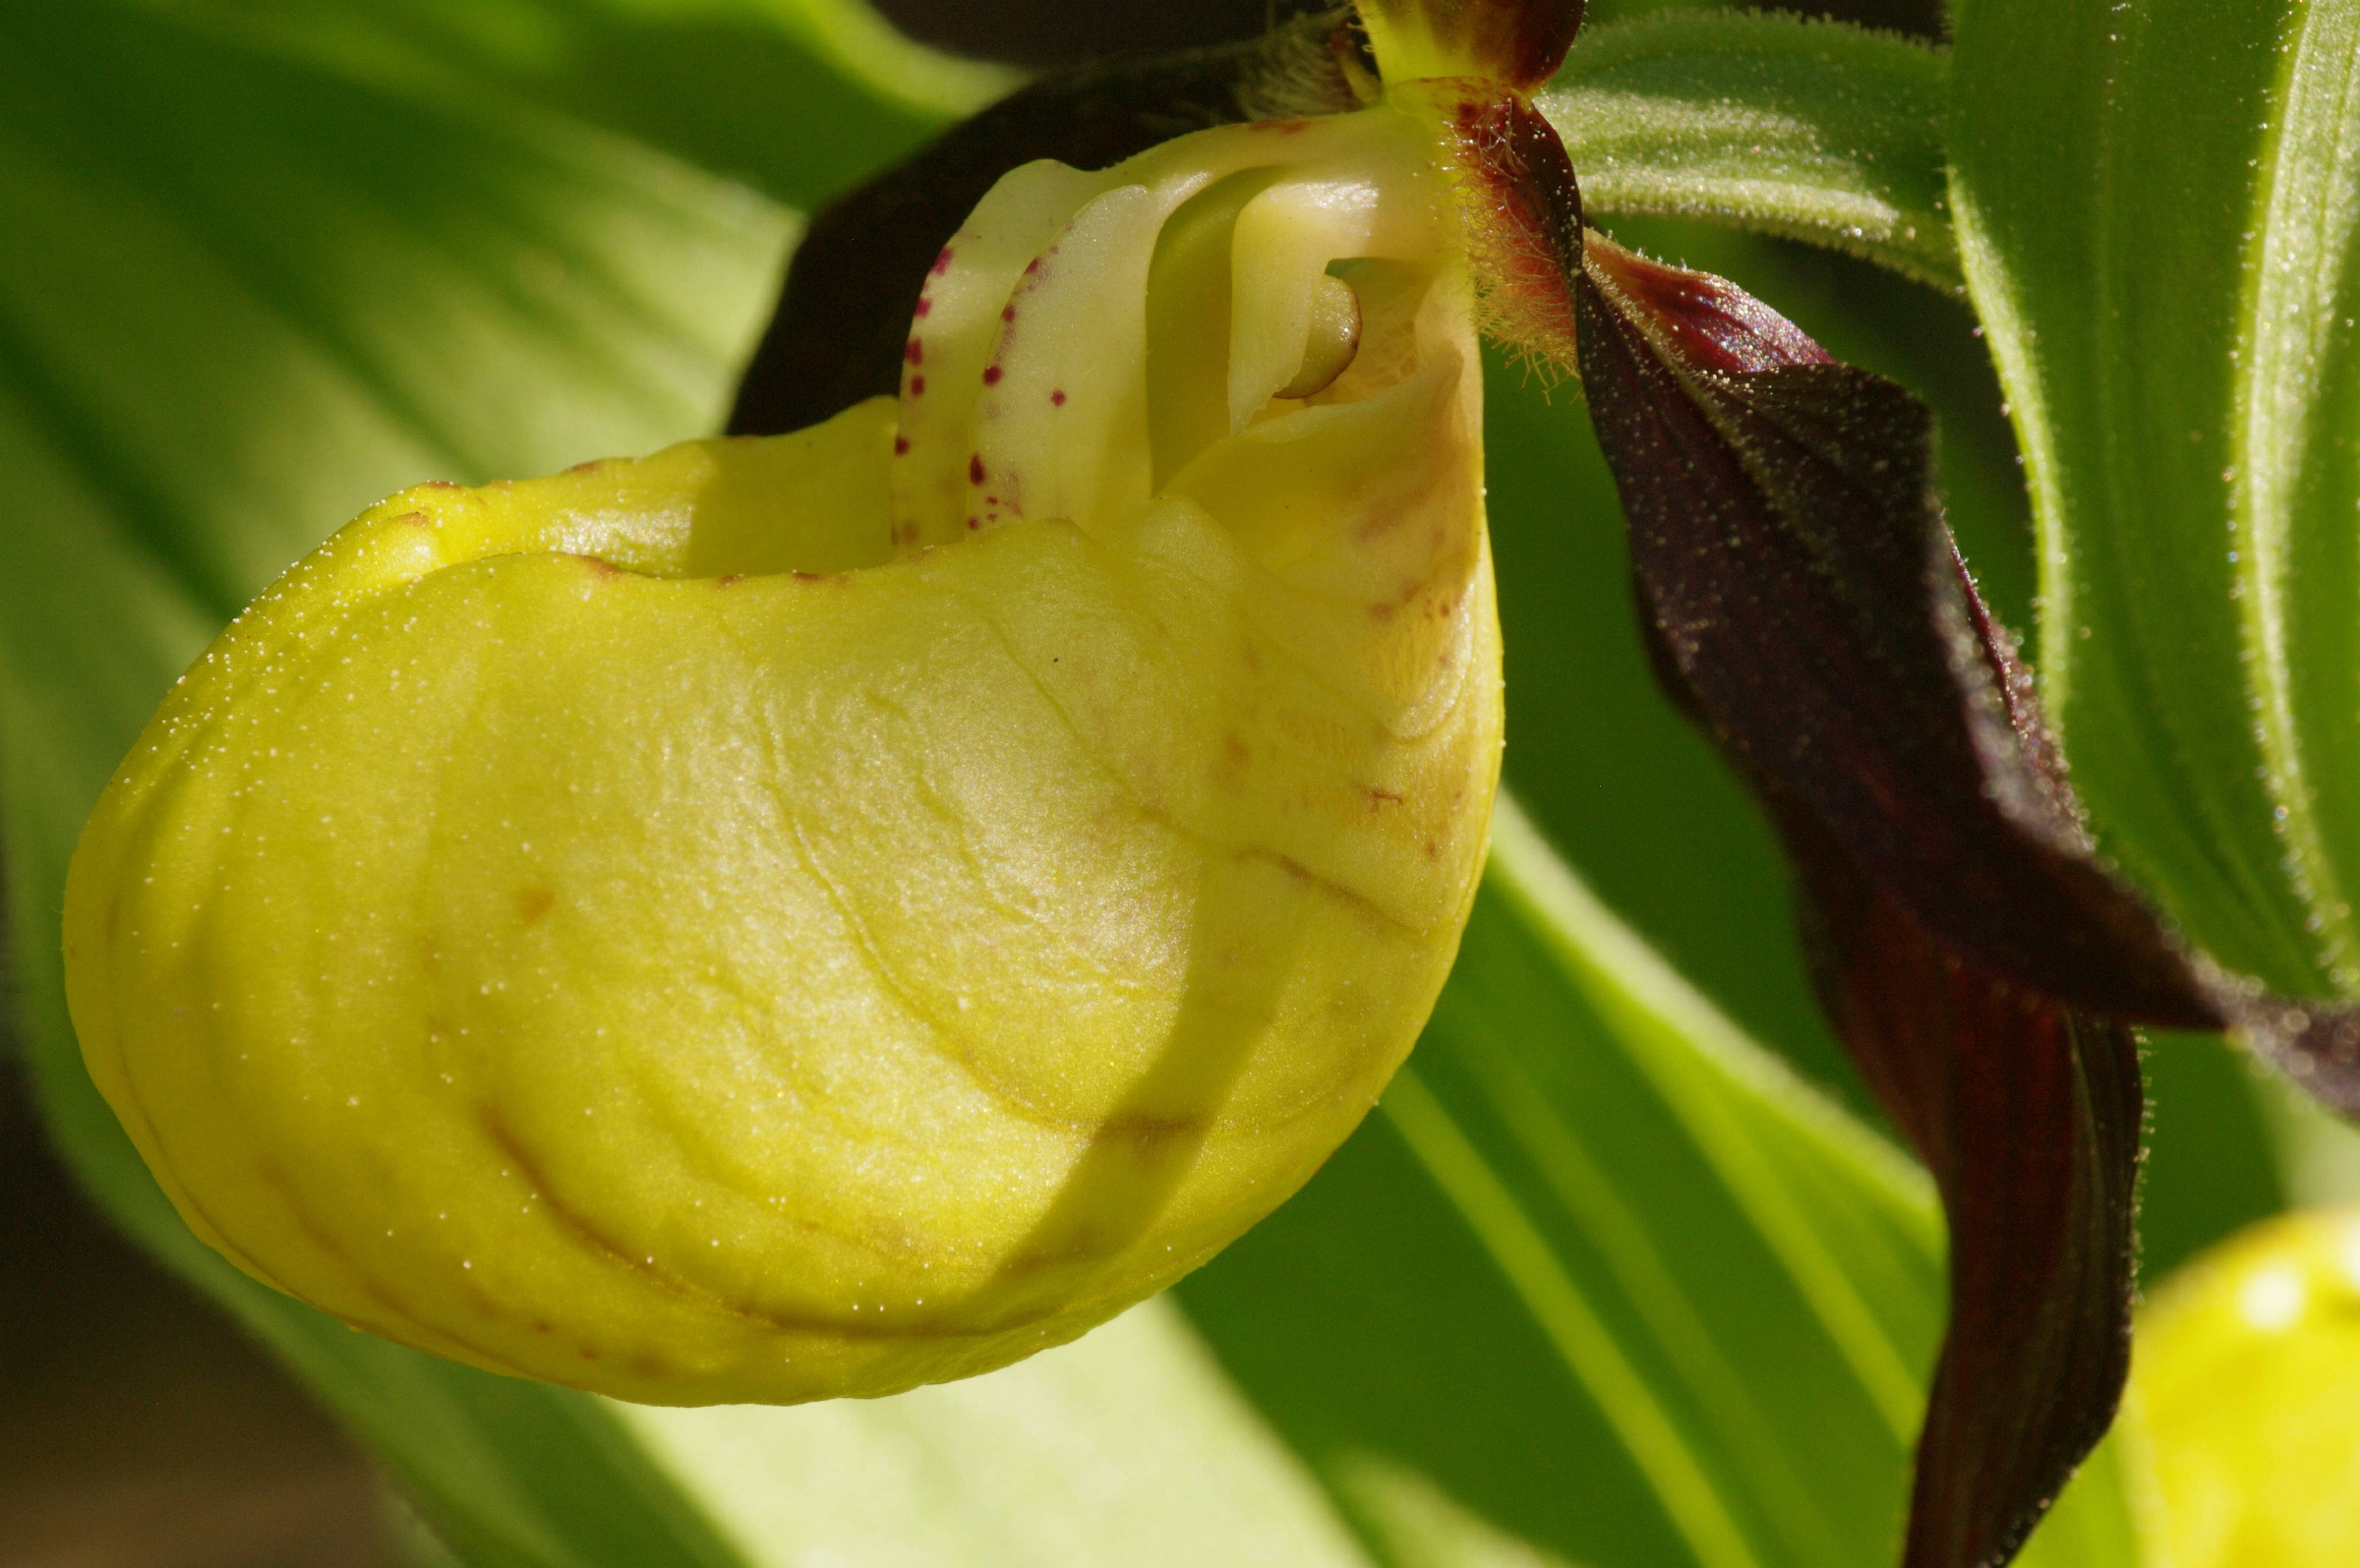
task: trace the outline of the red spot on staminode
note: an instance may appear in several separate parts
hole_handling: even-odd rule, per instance
[[[395,522],[422,528],[433,529],[434,523],[427,513],[420,511],[412,511],[395,518]]]
[[[1053,389],[1050,394],[1050,400],[1053,406],[1061,407],[1067,402],[1067,394],[1061,389]]]
[[[622,568],[601,558],[589,555],[581,555],[576,557],[595,575],[605,578],[619,577],[624,574]]]
[[[995,385],[1002,378],[1003,373],[1001,367],[995,364],[986,367],[982,374],[982,380],[985,385]]]
[[[921,375],[911,377],[908,390],[910,396],[914,397],[923,396],[927,379]]]
[[[1381,789],[1371,786],[1364,786],[1373,811],[1382,809],[1385,804],[1402,804],[1406,797],[1398,792]]]
[[[968,472],[971,484],[979,487],[986,482],[986,468],[978,453],[971,456]]]
[[[1016,319],[1017,309],[1012,303],[1003,308],[1001,315],[1004,322],[1011,322]]]
[[[921,294],[914,309],[914,317],[922,319],[930,315],[932,302],[930,297]]]
[[[898,456],[907,454],[910,449],[910,442],[907,436],[897,435],[894,444],[894,453]]]
[[[908,340],[905,350],[905,361],[914,367],[923,363],[924,353],[922,339],[914,336]]]
[[[716,588],[725,590],[733,587],[742,580],[742,574],[735,573],[726,573],[713,578],[713,584]]]
[[[605,460],[589,460],[571,466],[566,472],[575,474],[596,472],[605,465]]]
[[[1025,275],[1030,276],[1037,273],[1041,265],[1041,258],[1036,256],[1029,261],[1025,269]]]
[[[966,527],[972,531],[979,529],[980,525],[979,520],[975,515],[969,515],[966,520]]]
[[[939,253],[931,268],[933,275],[939,276],[947,273],[952,262],[954,254],[953,248],[945,246]]]
[[[553,890],[539,885],[520,891],[516,900],[517,912],[522,922],[527,925],[537,924],[554,906],[556,897]]]

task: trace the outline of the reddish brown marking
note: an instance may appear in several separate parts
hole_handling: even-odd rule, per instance
[[[1001,315],[1004,322],[1013,322],[1017,315],[1017,310],[1013,303],[1003,307]]]
[[[425,481],[420,488],[439,490],[457,490],[465,488],[456,482],[441,479]]]
[[[980,526],[979,518],[972,514],[966,518],[966,525],[969,530],[978,530]]]
[[[906,455],[910,449],[910,442],[907,436],[896,435],[893,451],[896,456]]]
[[[1429,859],[1439,859],[1441,851],[1439,845],[1434,840],[1429,840],[1424,842],[1424,851]]]
[[[536,1321],[533,1326],[537,1332],[548,1333],[552,1331],[551,1326],[547,1321]]]
[[[1063,407],[1067,400],[1067,394],[1061,389],[1053,389],[1050,394],[1050,401],[1054,407]]]
[[[725,590],[733,587],[742,580],[744,574],[735,573],[720,574],[712,580],[716,588]]]
[[[1250,749],[1240,736],[1234,732],[1227,732],[1223,739],[1223,753],[1226,760],[1241,768],[1248,764],[1251,759]]]
[[[605,466],[605,460],[588,460],[569,467],[565,472],[572,474],[580,474],[596,472]]]
[[[1763,303],[1719,277],[1650,261],[1601,238],[1587,246],[1585,254],[1591,276],[1608,286],[1612,298],[1643,332],[1695,363],[1734,374],[1753,374],[1787,366],[1834,364],[1818,344]]]
[[[516,906],[519,917],[528,926],[538,923],[554,907],[556,897],[554,891],[544,886],[534,886],[521,890],[516,899]]]
[[[921,319],[927,318],[930,314],[932,303],[930,297],[922,294],[917,301],[914,314],[915,318]]]
[[[1373,618],[1381,623],[1387,623],[1395,617],[1398,607],[1388,603],[1370,605],[1370,612]]]
[[[968,472],[972,485],[979,487],[986,483],[987,472],[983,461],[978,454],[972,454]]]
[[[904,358],[911,367],[923,364],[924,352],[922,340],[914,335],[907,341]]]
[[[1470,175],[1467,204],[1470,246],[1495,322],[1491,330],[1510,343],[1571,370],[1576,357],[1571,284],[1583,261],[1583,223],[1578,187],[1561,140],[1549,122],[1519,93],[1503,91],[1492,97],[1468,97],[1457,105],[1453,128],[1462,165]]]
[[[424,511],[412,511],[401,515],[393,520],[398,523],[424,528],[432,529],[435,525],[432,519]]]
[[[909,387],[909,395],[913,397],[918,397],[924,394],[926,383],[925,376],[918,375],[911,377]]]
[[[1372,811],[1379,811],[1386,804],[1398,805],[1404,803],[1405,796],[1397,792],[1381,789],[1371,786],[1364,786],[1364,792],[1369,796]]]
[[[575,558],[580,560],[595,574],[602,577],[619,577],[624,575],[623,569],[599,557],[587,555],[580,555]]]
[[[899,543],[914,543],[919,535],[918,525],[914,522],[904,522],[896,526],[895,536]]]
[[[1029,261],[1025,269],[1025,276],[1031,276],[1037,273],[1041,266],[1042,259],[1036,256]]]
[[[982,380],[985,385],[996,385],[1003,377],[1003,370],[997,363],[986,367],[982,374]]]
[[[939,276],[947,274],[953,261],[954,251],[952,247],[945,246],[939,253],[931,268],[933,275]]]

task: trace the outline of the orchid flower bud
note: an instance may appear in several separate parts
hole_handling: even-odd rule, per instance
[[[91,1074],[191,1228],[255,1277],[388,1338],[485,1367],[667,1404],[875,1395],[992,1368],[1079,1334],[1195,1268],[1297,1189],[1356,1125],[1413,1043],[1454,956],[1483,861],[1501,748],[1500,652],[1482,506],[1480,381],[1460,223],[1425,119],[1382,104],[1353,114],[1200,132],[1096,174],[1039,162],[1006,175],[944,249],[915,309],[901,390],[791,436],[704,440],[523,483],[419,486],[373,507],[280,578],[191,668],[107,789],[74,860],[65,918],[71,1005]]]

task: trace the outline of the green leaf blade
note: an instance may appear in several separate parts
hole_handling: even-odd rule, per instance
[[[2256,341],[2256,247],[2272,245],[2268,188],[2285,126],[2294,6],[2176,0],[2084,9],[1976,0],[1956,16],[1952,189],[1967,276],[2013,404],[2041,537],[2041,685],[2105,845],[2221,960],[2298,994],[2330,991],[2351,973],[2349,916],[2287,795],[2283,686],[2292,654],[2272,654],[2270,601],[2242,579],[2273,569],[2268,535],[2291,515],[2282,455],[2251,469],[2238,410],[2283,436],[2286,357]],[[2256,356],[2278,392],[2255,400]],[[2348,6],[2306,7],[2321,27]]]
[[[1886,1562],[1907,1493],[1907,1464],[1941,1314],[1939,1227],[1922,1176],[1747,1042],[1605,910],[1554,857],[1510,801],[1496,820],[1495,859],[1457,968],[1413,1062],[1383,1100],[1383,1113],[1297,1202],[1181,1291],[1231,1368],[1337,1487],[1339,1503],[1369,1523],[1357,1481],[1370,1462],[1425,1478],[1421,1483],[1568,1562],[1726,1565]],[[1329,1275],[1315,1254],[1348,1245],[1391,1298],[1392,1331],[1355,1344],[1357,1360],[1487,1362],[1450,1374],[1482,1389],[1496,1376],[1532,1389],[1505,1412],[1451,1412],[1438,1390],[1415,1422],[1370,1402],[1305,1399],[1329,1352],[1266,1322],[1271,1303]],[[1505,1501],[1459,1457],[1458,1427],[1512,1419],[1519,1456],[1486,1461],[1532,1494]],[[1489,1259],[1490,1283],[1460,1282],[1417,1314],[1443,1255],[1424,1228],[1441,1222]],[[1406,1223],[1397,1166],[1372,1163],[1379,1149],[1398,1150],[1425,1191],[1413,1206],[1435,1219]],[[1624,1485],[1650,1500],[1643,1516],[1610,1500]],[[1601,1452],[1613,1451],[1631,1479],[1614,1486]]]
[[[1854,252],[1947,291],[1961,286],[1944,191],[1942,120],[1947,87],[1946,57],[1927,46],[1847,26],[1734,13],[1670,12],[1585,32],[1539,104],[1564,136],[1589,207],[1601,213],[1640,213],[1706,218]]]

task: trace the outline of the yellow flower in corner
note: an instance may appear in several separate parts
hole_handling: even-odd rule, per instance
[[[1501,744],[1500,654],[1481,500],[1480,389],[1465,249],[1431,117],[1384,105],[1328,119],[1209,130],[1096,174],[1040,162],[1003,178],[942,253],[912,326],[903,390],[783,438],[705,440],[530,482],[405,491],[356,519],[255,603],[185,676],[110,785],[76,855],[65,917],[72,1006],[90,1071],[188,1223],[248,1272],[368,1330],[477,1365],[661,1403],[867,1396],[984,1370],[1076,1336],[1198,1265],[1296,1190],[1362,1118],[1421,1028],[1454,955],[1483,861]]]
[[[2188,1568],[2330,1568],[2360,1560],[2360,1207],[2296,1212],[2255,1225],[2205,1254],[2169,1279],[2141,1316],[2133,1365],[2130,1430],[2150,1473],[2143,1526],[2152,1559]]]

